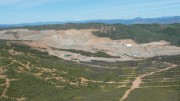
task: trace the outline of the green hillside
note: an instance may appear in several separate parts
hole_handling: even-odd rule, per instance
[[[28,46],[22,44],[18,41],[9,41],[1,40],[0,43],[0,96],[0,101],[17,101],[21,100],[26,101],[94,101],[118,101],[122,97],[126,90],[131,87],[131,82],[135,79],[138,74],[142,74],[157,70],[158,69],[165,68],[170,66],[164,62],[178,65],[178,67],[169,70],[155,75],[148,76],[143,79],[143,83],[141,88],[133,91],[128,98],[127,101],[133,101],[134,97],[138,95],[138,101],[152,101],[151,96],[154,96],[153,101],[179,101],[180,85],[179,77],[180,70],[179,66],[180,60],[180,56],[162,56],[160,60],[159,57],[150,58],[145,60],[139,61],[116,62],[112,63],[105,62],[99,61],[94,61],[91,63],[79,63],[68,61],[63,60],[54,56],[49,56],[48,53],[39,51]],[[161,82],[165,78],[169,78],[172,80],[161,83]],[[100,66],[102,67],[95,67],[94,65]],[[151,81],[153,79],[156,81]]]

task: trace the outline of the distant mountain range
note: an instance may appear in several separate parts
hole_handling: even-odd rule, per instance
[[[14,24],[0,24],[0,28],[13,27],[31,26],[43,25],[54,24],[59,24],[74,23],[95,23],[93,22],[98,23],[113,24],[127,24],[125,25],[132,24],[167,24],[180,23],[180,16],[172,16],[170,17],[166,17],[150,18],[144,18],[138,17],[134,19],[120,19],[104,20],[100,19],[98,20],[94,20],[78,21],[69,21],[61,22],[57,21],[53,22],[42,22],[30,23]]]
[[[126,19],[128,20],[121,19],[107,20],[94,20],[88,22],[97,22],[109,24],[118,24],[116,23],[125,24],[167,24],[180,23],[180,16],[174,16],[172,17],[166,17],[152,18],[142,18],[138,17],[134,19]]]

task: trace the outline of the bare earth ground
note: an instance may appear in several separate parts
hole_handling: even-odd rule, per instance
[[[0,77],[1,79],[5,79],[5,84],[0,84],[2,85],[6,86],[5,87],[2,94],[1,93],[0,98],[8,98],[19,101],[24,101],[27,99],[23,97],[19,98],[10,97],[6,95],[6,93],[8,89],[9,88],[12,81],[16,81],[19,79],[10,79],[7,77],[5,76],[7,75],[2,75],[4,71],[5,73],[5,69],[3,70],[4,67],[1,67],[2,70],[0,70]],[[13,63],[17,61],[14,61],[16,60],[12,61],[9,65],[13,64]],[[5,67],[6,67],[6,66],[5,65]]]
[[[110,38],[106,38],[98,37],[92,34],[91,32],[96,30],[95,29],[91,29],[77,30],[73,29],[67,30],[57,30],[59,31],[51,30],[46,30],[36,31],[24,29],[12,29],[14,30],[10,30],[0,31],[0,39],[22,40],[30,40],[34,42],[23,42],[26,44],[36,48],[40,48],[41,50],[49,52],[50,55],[54,55],[66,60],[75,60],[89,62],[93,60],[105,61],[110,62],[121,61],[136,60],[140,58],[144,58],[156,56],[167,55],[176,55],[180,54],[180,47],[172,46],[167,42],[164,41],[154,42],[143,44],[139,44],[130,39],[118,40],[111,40]],[[79,54],[65,51],[54,50],[50,48],[53,47],[63,49],[72,49],[81,50],[89,52],[94,52],[101,51],[105,52],[110,55],[115,56],[119,56],[122,58],[111,58],[93,57],[83,56]],[[70,57],[65,57],[66,54],[71,55]]]

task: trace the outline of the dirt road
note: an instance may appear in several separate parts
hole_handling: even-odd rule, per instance
[[[139,88],[142,82],[142,79],[147,76],[154,75],[152,74],[158,73],[163,71],[167,71],[168,70],[176,67],[176,65],[172,65],[171,67],[168,67],[164,69],[159,69],[159,70],[155,72],[151,72],[147,74],[144,74],[140,75],[137,77],[136,78],[133,82],[131,88],[127,90],[126,91],[125,93],[120,100],[120,101],[124,101],[129,95],[131,92],[137,88]]]

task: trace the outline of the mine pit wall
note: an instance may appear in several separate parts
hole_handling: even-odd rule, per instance
[[[33,47],[44,47],[49,53],[60,56],[59,55],[60,53],[51,49],[50,47],[53,47],[63,49],[70,49],[81,50],[94,53],[94,52],[101,51],[105,52],[110,55],[116,56],[120,56],[122,58],[118,59],[114,59],[96,58],[95,59],[99,60],[120,61],[132,60],[141,58],[145,58],[164,55],[179,55],[180,53],[180,47],[172,46],[171,46],[169,42],[163,41],[147,43],[143,44],[139,44],[134,41],[130,39],[116,40],[111,40],[110,38],[98,37],[92,34],[92,31],[96,31],[94,29],[74,30],[76,29],[64,30],[57,30],[59,31],[51,30],[44,30],[38,31],[23,29],[15,29],[11,30],[8,30],[0,31],[0,39],[15,40],[30,40],[34,42],[25,43]],[[92,60],[91,57],[77,56],[74,58],[80,58],[80,60]],[[61,54],[60,57],[62,58]]]

